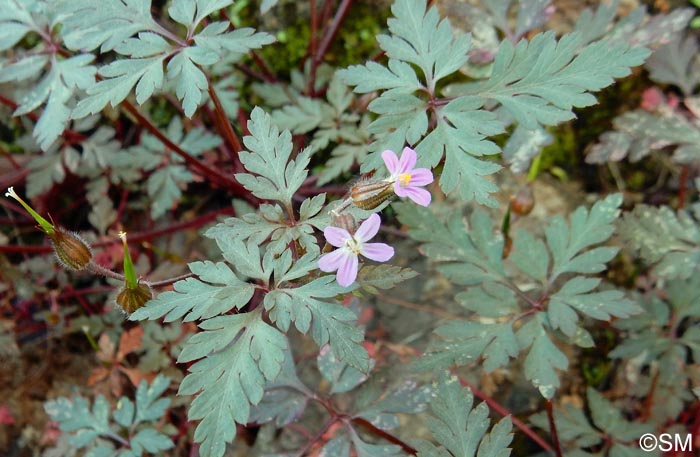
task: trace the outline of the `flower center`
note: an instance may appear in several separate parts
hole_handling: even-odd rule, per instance
[[[362,249],[361,248],[361,242],[358,241],[353,238],[350,238],[350,239],[346,241],[345,246],[349,251],[356,255],[360,255]]]
[[[399,175],[398,179],[401,186],[402,187],[407,187],[411,181],[412,178],[410,174],[406,173]]]

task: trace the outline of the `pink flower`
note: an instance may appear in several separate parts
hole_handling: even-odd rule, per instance
[[[352,284],[356,279],[358,271],[358,255],[380,262],[385,262],[394,256],[394,248],[384,243],[365,243],[377,234],[381,223],[380,217],[376,214],[371,214],[360,226],[353,236],[345,229],[329,226],[324,231],[325,238],[331,245],[339,249],[321,256],[318,262],[319,269],[326,272],[338,271],[337,280],[340,285],[346,287]]]
[[[381,154],[385,164],[391,175],[387,180],[394,183],[394,193],[400,197],[408,197],[416,203],[422,206],[428,206],[431,201],[431,194],[426,190],[420,187],[433,183],[433,173],[428,168],[414,168],[417,160],[417,156],[415,151],[409,147],[405,147],[402,152],[400,160],[397,156],[396,153],[390,150],[386,150]]]

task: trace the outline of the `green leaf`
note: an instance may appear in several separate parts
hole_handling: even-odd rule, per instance
[[[323,216],[319,215],[325,198],[325,194],[321,194],[302,202],[297,222],[294,226],[289,226],[288,217],[280,206],[266,204],[260,205],[258,212],[246,214],[239,217],[228,218],[205,232],[205,236],[216,240],[220,247],[226,246],[232,238],[244,242],[250,242],[260,245],[267,240],[270,240],[265,249],[273,254],[280,254],[289,248],[289,244],[297,240],[307,253],[319,254],[319,248],[314,232],[314,227],[326,226],[328,223],[322,223]]]
[[[683,39],[679,36],[652,54],[646,65],[649,70],[649,75],[651,79],[657,82],[667,84],[672,84],[682,89],[684,95],[689,96],[693,94],[694,89],[700,82],[700,60],[698,56],[699,49],[697,39],[692,36],[688,36]]]
[[[197,108],[201,103],[203,99],[203,95],[206,91],[208,87],[207,77],[198,65],[211,65],[215,63],[219,60],[219,55],[216,53],[201,47],[187,47],[177,54],[168,62],[167,69],[167,79],[176,83],[176,96],[181,101],[185,115],[190,119]]]
[[[94,84],[96,68],[89,64],[94,60],[94,56],[90,54],[79,54],[63,60],[54,57],[50,60],[51,65],[49,70],[37,85],[18,100],[19,105],[12,115],[16,116],[23,115],[33,111],[45,103],[44,110],[34,128],[33,136],[42,149],[47,150],[58,136],[63,132],[70,117],[70,101],[78,89],[85,90]],[[12,76],[21,76],[16,73]]]
[[[251,119],[248,123],[248,129],[252,135],[244,137],[243,141],[248,150],[239,153],[239,157],[244,166],[249,173],[239,173],[235,175],[236,179],[255,195],[260,198],[279,201],[286,205],[290,205],[292,197],[304,181],[308,173],[307,168],[310,157],[310,150],[305,150],[298,154],[295,160],[290,160],[292,150],[291,135],[287,130],[280,134],[278,128],[272,124],[270,116],[257,106],[251,114]]]
[[[135,423],[150,421],[154,421],[162,417],[168,409],[170,402],[170,398],[160,398],[170,385],[171,380],[163,375],[159,375],[149,385],[145,380],[141,382],[137,388],[135,397],[136,401],[136,410]]]
[[[226,442],[232,441],[236,434],[236,423],[244,425],[250,420],[250,405],[261,402],[266,381],[274,380],[280,372],[287,343],[286,337],[276,329],[262,320],[262,309],[253,312],[215,317],[199,324],[205,332],[192,336],[178,358],[179,363],[204,357],[189,368],[190,373],[181,382],[179,395],[197,395],[190,407],[188,414],[189,420],[201,420],[195,431],[194,440],[201,444],[200,451],[206,456],[223,456]]]
[[[547,243],[552,255],[553,263],[549,281],[553,282],[559,275],[569,272],[578,273],[595,273],[605,270],[605,263],[611,260],[617,253],[617,249],[605,247],[595,249],[581,253],[582,250],[605,241],[614,233],[614,222],[620,214],[619,207],[622,202],[622,194],[614,194],[596,202],[589,212],[585,207],[578,207],[570,219],[570,223],[568,227],[561,216],[555,216],[552,221],[545,229]]]
[[[172,449],[174,445],[173,441],[166,435],[150,428],[146,428],[138,431],[130,440],[130,445],[133,452],[139,455],[142,449],[150,453],[157,453],[164,450]]]
[[[530,232],[522,230],[518,230],[514,237],[513,247],[509,259],[514,262],[521,272],[540,282],[542,285],[546,284],[549,268],[549,254],[544,243],[540,240],[535,238]]]
[[[565,370],[569,365],[568,360],[564,353],[552,342],[539,318],[530,321],[518,330],[516,334],[521,348],[531,347],[524,361],[525,375],[547,400],[553,398],[556,390],[561,384],[555,370]]]
[[[437,394],[432,400],[430,405],[433,416],[428,419],[428,426],[434,438],[438,445],[422,440],[417,443],[418,455],[422,457],[434,456],[447,457],[506,457],[511,454],[508,446],[512,439],[510,418],[504,418],[492,428],[491,432],[487,433],[490,423],[488,416],[488,408],[483,402],[473,409],[473,394],[466,388],[462,388],[457,378],[443,375],[435,388]]]
[[[437,8],[433,7],[427,10],[427,6],[424,0],[417,1],[411,0],[396,0],[391,9],[394,17],[387,20],[391,36],[381,35],[377,38],[382,48],[390,58],[414,64],[420,68],[430,89],[434,88],[437,81],[457,70],[467,62],[471,39],[467,33],[459,38],[454,38],[449,22],[445,20],[440,20]]]
[[[224,22],[212,22],[199,33],[195,35],[194,40],[197,45],[214,51],[221,55],[225,52],[226,54],[243,55],[247,54],[252,49],[259,49],[265,45],[273,43],[275,39],[272,35],[262,32],[256,32],[251,28],[238,28],[232,31],[227,32],[230,23]]]
[[[696,274],[700,260],[700,225],[687,210],[674,211],[667,206],[655,207],[644,205],[637,205],[632,212],[625,213],[620,224],[620,233],[624,240],[635,250],[639,250],[640,256],[648,263],[655,266],[655,272],[659,277],[669,279],[684,279]]]
[[[286,332],[291,322],[295,323],[296,328],[303,333],[307,333],[310,329],[313,338],[320,347],[329,343],[334,354],[337,358],[364,373],[368,373],[370,364],[367,352],[361,344],[363,340],[363,331],[356,326],[356,316],[351,310],[335,303],[320,300],[320,299],[333,297],[349,290],[338,285],[333,275],[319,278],[311,282],[295,288],[281,288],[273,290],[266,295],[264,301],[265,308],[269,313],[270,319],[281,329]]]
[[[204,261],[189,263],[190,270],[198,278],[189,278],[175,283],[174,290],[162,293],[155,299],[150,301],[143,307],[131,314],[130,320],[158,319],[164,316],[165,322],[170,322],[183,317],[185,322],[208,318],[225,313],[233,309],[239,309],[246,305],[253,295],[255,290],[253,285],[240,280],[232,270],[223,262]]]
[[[76,397],[72,400],[62,397],[45,403],[44,408],[51,420],[58,422],[61,430],[67,432],[79,432],[70,438],[70,443],[79,448],[85,447],[100,435],[109,435],[111,431],[109,425],[109,405],[103,396],[98,395],[91,410],[88,401],[82,397]]]
[[[354,389],[368,378],[367,374],[359,371],[338,360],[328,345],[321,348],[317,360],[318,367],[321,374],[331,385],[330,393],[342,393],[350,391]],[[370,367],[374,366],[373,358],[370,362]]]
[[[674,148],[673,161],[677,163],[692,163],[700,159],[700,129],[693,123],[688,120],[685,114],[678,112],[651,113],[640,109],[633,111],[627,112],[615,118],[613,122],[615,129],[601,135],[599,143],[594,146],[586,157],[587,163],[605,163],[611,161],[620,161],[628,157],[631,162],[636,162],[654,152],[661,152],[665,155],[667,149]],[[689,98],[687,103],[692,103]]]
[[[57,10],[61,12],[58,19],[63,25],[60,32],[67,47],[72,50],[78,50],[83,49],[91,51],[99,47],[102,53],[112,50],[129,38],[139,32],[146,31],[160,32],[162,30],[151,16],[151,0],[107,0],[97,3],[86,0],[60,0]]]
[[[379,289],[386,290],[392,289],[398,284],[406,280],[416,277],[419,274],[410,268],[404,268],[394,265],[382,264],[380,265],[365,265],[360,269],[357,280],[360,288],[372,294],[380,294]]]
[[[623,318],[639,313],[643,310],[631,300],[627,299],[621,291],[609,290],[598,292],[591,292],[600,285],[601,279],[575,277],[564,284],[559,291],[552,295],[548,307],[548,316],[553,329],[560,328],[568,337],[574,337],[577,329],[578,318],[572,308],[592,318],[605,321],[610,320],[612,316]]]
[[[632,48],[626,44],[601,41],[587,45],[581,49],[581,36],[576,34],[566,35],[557,41],[552,31],[534,36],[530,41],[523,40],[514,46],[508,39],[502,42],[495,59],[491,76],[487,81],[472,83],[455,84],[450,87],[451,94],[470,95],[493,100],[499,103],[523,126],[532,130],[541,125],[555,125],[574,117],[573,108],[590,106],[597,101],[590,92],[597,91],[613,83],[614,79],[629,75],[632,67],[642,64],[650,52],[643,48]]]
[[[431,371],[448,368],[453,365],[463,366],[473,364],[483,357],[484,361],[483,368],[489,372],[506,365],[510,359],[518,356],[520,349],[510,323],[500,324],[483,324],[475,322],[452,321],[438,327],[434,332],[442,339],[437,342],[432,342],[424,355],[416,364],[417,369]]]

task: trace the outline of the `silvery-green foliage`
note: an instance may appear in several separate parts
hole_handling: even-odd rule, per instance
[[[373,372],[370,377],[337,359],[329,349],[324,347],[317,358],[319,371],[329,384],[329,392],[337,395],[352,394],[350,402],[346,399],[338,404],[345,404],[344,411],[349,419],[363,419],[379,429],[387,431],[395,429],[400,425],[399,414],[415,414],[425,410],[433,390],[432,386],[422,386],[411,379],[401,379],[399,383],[389,384],[384,372]],[[346,422],[344,427],[323,448],[322,455],[345,457],[350,457],[352,449],[359,455],[372,457],[404,455],[399,446],[382,444],[370,444],[361,439],[351,422]]]
[[[655,428],[650,424],[631,422],[624,417],[622,410],[590,386],[587,390],[587,402],[590,413],[589,418],[582,409],[571,405],[567,405],[554,411],[554,420],[562,447],[563,455],[581,457],[596,455],[623,456],[639,455],[639,438],[646,433],[652,432]],[[538,427],[549,431],[550,427],[545,413],[539,413],[530,417],[531,422]],[[584,449],[598,446],[604,447],[598,454],[588,454]]]
[[[248,127],[252,135],[244,137],[244,144],[251,150],[240,152],[240,159],[249,173],[240,173],[235,176],[244,186],[258,197],[279,202],[279,204],[262,204],[258,210],[241,216],[229,218],[208,230],[205,235],[215,240],[222,247],[237,241],[258,245],[270,239],[267,249],[271,254],[280,254],[287,249],[290,243],[297,242],[309,253],[320,253],[314,233],[314,228],[321,229],[328,225],[328,218],[322,210],[325,200],[325,193],[305,200],[300,206],[298,217],[294,223],[290,223],[289,216],[293,196],[309,174],[307,168],[311,152],[308,148],[296,156],[295,160],[290,160],[292,150],[291,135],[287,129],[281,133],[268,114],[257,108],[253,111]]]
[[[474,407],[474,398],[470,390],[461,386],[457,378],[443,375],[434,388],[435,393],[430,403],[431,416],[428,421],[428,426],[437,445],[421,439],[417,444],[418,456],[423,457],[507,457],[511,454],[509,446],[513,436],[511,432],[512,426],[510,418],[504,418],[492,427],[491,431],[487,433],[490,423],[488,408],[484,402]]]
[[[608,355],[613,358],[627,360],[628,370],[633,370],[637,382],[632,383],[634,396],[652,399],[652,420],[661,424],[668,420],[674,420],[682,410],[685,402],[692,401],[691,386],[688,365],[700,365],[700,275],[694,275],[687,279],[669,281],[663,288],[668,296],[664,301],[654,295],[637,300],[644,309],[645,313],[615,322],[614,326],[624,332],[625,339]],[[645,369],[649,370],[648,374],[644,373]]]
[[[151,172],[144,184],[145,189],[149,197],[151,217],[155,219],[165,214],[182,195],[182,189],[193,180],[193,175],[185,166],[182,158],[171,151],[167,160],[163,160],[163,155],[170,151],[161,141],[152,135],[145,133],[140,137],[140,143],[114,155],[112,159],[119,169],[120,165],[145,172]],[[189,154],[193,156],[200,156],[204,151],[212,149],[220,145],[221,141],[220,137],[207,132],[203,128],[196,127],[187,132],[184,131],[181,118],[175,115],[166,130],[169,139]]]
[[[642,259],[654,268],[654,272],[658,277],[666,279],[686,279],[697,274],[700,263],[700,209],[696,206],[694,211],[682,210],[674,211],[669,206],[654,207],[646,205],[637,205],[631,212],[625,213],[619,224],[619,233],[630,247],[639,253]]]
[[[600,142],[594,146],[586,157],[587,163],[605,163],[611,161],[621,161],[628,157],[630,161],[639,161],[653,152],[662,151],[666,149],[673,149],[672,160],[677,163],[688,163],[700,161],[700,127],[695,119],[688,119],[688,115],[678,112],[668,112],[657,114],[640,109],[628,112],[616,118],[613,122],[615,130],[609,131],[601,135]]]
[[[251,407],[261,402],[266,384],[277,381],[288,347],[286,333],[292,323],[301,333],[309,333],[319,346],[329,345],[336,358],[363,372],[370,371],[370,358],[361,343],[364,336],[363,330],[357,326],[355,313],[333,300],[336,296],[351,290],[338,285],[332,275],[310,280],[305,276],[316,269],[319,249],[312,234],[312,223],[325,228],[326,218],[311,222],[321,209],[324,199],[322,195],[305,201],[299,209],[298,220],[291,205],[291,199],[307,176],[308,151],[291,160],[291,134],[287,131],[280,133],[268,115],[256,107],[248,125],[251,135],[244,137],[244,143],[250,151],[239,154],[247,173],[239,173],[236,178],[258,197],[277,201],[290,211],[285,213],[278,205],[263,205],[260,214],[264,217],[278,210],[279,224],[260,228],[259,219],[232,219],[209,230],[206,234],[215,239],[226,262],[194,262],[189,264],[190,271],[197,276],[175,283],[173,291],[163,293],[130,316],[131,320],[154,319],[198,321],[202,331],[188,340],[178,358],[179,362],[195,361],[180,387],[180,394],[197,395],[189,411],[190,420],[201,420],[195,433],[195,441],[200,442],[202,454],[214,456],[223,455],[226,443],[235,437],[236,425],[249,423]],[[293,263],[289,245],[267,237],[278,229],[282,238],[288,235],[283,226],[296,229],[288,240],[298,240],[308,253]],[[264,291],[263,301],[251,309],[246,309],[257,288]],[[301,227],[291,227],[288,217],[295,217]],[[251,230],[240,233],[247,223]],[[237,310],[237,314],[226,315],[232,310]],[[268,314],[263,320],[263,308]]]
[[[173,441],[162,431],[158,431],[154,426],[166,413],[170,404],[170,399],[161,397],[170,384],[170,379],[163,376],[157,376],[150,385],[142,380],[136,390],[134,401],[126,397],[120,397],[114,410],[110,412],[110,405],[102,395],[97,396],[92,407],[87,399],[81,396],[75,396],[71,399],[62,397],[47,402],[44,407],[51,420],[58,422],[61,431],[70,433],[69,444],[74,447],[87,450],[88,455],[107,456],[134,457],[149,454],[157,454],[173,447]],[[168,434],[173,434],[173,430],[169,430]]]
[[[580,316],[606,321],[614,317],[625,318],[642,310],[622,292],[602,284],[602,280],[589,275],[601,272],[618,251],[615,247],[599,246],[612,235],[622,199],[621,195],[615,193],[599,201],[589,210],[581,206],[572,214],[568,223],[559,215],[553,217],[545,229],[545,240],[541,240],[528,231],[520,230],[515,233],[512,252],[503,260],[504,239],[494,229],[492,220],[482,209],[475,210],[467,225],[461,214],[452,214],[443,220],[435,217],[431,210],[408,205],[399,205],[399,219],[409,227],[412,238],[425,243],[421,249],[453,283],[465,286],[465,290],[456,295],[456,299],[464,308],[490,321],[451,321],[437,328],[438,341],[433,342],[418,365],[421,369],[473,364],[481,360],[487,372],[506,365],[524,352],[524,375],[548,398],[552,398],[560,384],[557,371],[568,368],[568,359],[554,341],[561,340],[583,347],[593,347],[593,340],[580,321]]]
[[[440,180],[441,188],[447,193],[457,190],[462,198],[493,206],[497,204],[491,195],[498,188],[484,177],[500,169],[496,163],[480,160],[480,156],[496,154],[501,150],[487,138],[504,132],[505,124],[486,108],[487,104],[499,104],[521,125],[528,129],[555,124],[574,118],[573,108],[589,106],[597,102],[591,92],[607,87],[617,78],[629,75],[630,68],[641,64],[649,53],[646,49],[604,39],[587,44],[581,34],[566,35],[558,39],[551,32],[539,34],[529,40],[523,40],[515,45],[508,39],[502,42],[497,53],[490,76],[482,81],[452,84],[443,91],[451,97],[445,104],[435,104],[418,96],[424,92],[434,97],[444,95],[439,83],[467,63],[471,40],[468,34],[455,39],[450,24],[445,20],[440,20],[436,8],[426,9],[425,2],[399,0],[391,7],[394,17],[389,20],[390,35],[379,35],[378,40],[389,59],[387,68],[372,61],[363,66],[353,66],[340,72],[340,77],[358,93],[381,91],[380,95],[370,103],[368,108],[379,116],[368,128],[378,139],[370,147],[374,151],[362,165],[363,172],[380,166],[379,152],[385,149],[400,150],[404,142],[413,145],[418,153],[420,165],[434,166],[445,157],[445,165]],[[429,117],[437,125],[429,131]]]
[[[99,68],[100,81],[87,89],[88,97],[81,99],[70,116],[78,118],[101,111],[108,103],[115,107],[135,89],[136,101],[141,105],[155,93],[164,89],[173,90],[180,101],[186,116],[191,117],[205,98],[209,81],[202,69],[213,65],[226,56],[246,54],[249,50],[258,48],[273,41],[273,36],[248,28],[230,29],[230,23],[223,21],[212,21],[200,29],[203,20],[216,11],[232,4],[234,0],[174,0],[167,12],[173,21],[187,29],[187,37],[180,37],[155,20],[151,14],[151,0],[110,0],[99,2],[66,0],[60,4],[60,20],[64,27],[63,37],[68,49],[95,51],[98,47],[101,53],[112,52],[121,57]]]
[[[697,75],[700,68],[700,61],[697,57],[698,44],[696,38],[676,36],[675,39],[653,53],[646,63],[651,79],[660,83],[674,85],[681,89],[686,97],[684,101],[688,112],[662,106],[654,112],[640,109],[626,112],[613,120],[614,129],[601,135],[599,143],[594,146],[586,157],[588,163],[603,163],[611,161],[620,161],[627,158],[632,161],[638,161],[656,151],[673,150],[672,160],[677,163],[688,163],[700,161],[700,127],[698,120],[697,100],[692,97],[700,80]]]
[[[306,149],[298,154],[295,159],[291,159],[292,148],[291,133],[287,130],[280,133],[279,129],[272,121],[269,115],[257,107],[252,111],[248,127],[251,134],[245,137],[243,141],[248,150],[239,153],[239,157],[248,173],[237,173],[235,178],[258,198],[277,201],[289,208],[294,194],[309,174],[307,169],[312,151]]]
[[[575,24],[574,31],[582,36],[582,42],[589,43],[604,38],[637,46],[655,47],[666,44],[675,39],[679,33],[685,29],[695,13],[692,8],[677,8],[667,14],[660,14],[648,17],[646,6],[639,6],[615,22],[620,5],[620,0],[614,0],[607,3],[602,3],[595,11],[585,8]]]
[[[48,149],[57,137],[61,134],[68,123],[77,93],[87,89],[94,84],[97,69],[92,63],[95,57],[91,54],[79,52],[67,58],[63,58],[49,51],[52,30],[60,21],[60,14],[54,3],[43,0],[1,0],[0,5],[0,52],[8,51],[28,34],[35,33],[42,37],[31,49],[15,48],[17,52],[4,56],[0,56],[0,83],[12,82],[20,86],[15,95],[19,105],[12,115],[17,116],[29,113],[44,105],[44,109],[33,129],[33,136],[42,149]]]
[[[650,57],[645,66],[649,69],[651,79],[660,83],[671,84],[680,88],[686,97],[693,94],[695,89],[700,82],[700,59],[698,56],[698,45],[697,40],[694,36],[690,35],[686,37],[679,36],[665,46],[661,48]]]
[[[284,129],[288,129],[294,134],[301,134],[313,131],[313,138],[309,145],[312,152],[324,151],[331,143],[335,146],[330,150],[331,158],[325,162],[323,171],[318,176],[318,185],[325,184],[345,172],[349,171],[352,166],[363,161],[367,153],[367,145],[371,142],[367,128],[370,121],[369,115],[349,110],[354,97],[338,76],[334,76],[329,83],[325,101],[317,98],[311,98],[287,89],[285,94],[290,97],[289,103],[271,113],[275,124]],[[259,84],[258,92],[265,93],[266,87]]]

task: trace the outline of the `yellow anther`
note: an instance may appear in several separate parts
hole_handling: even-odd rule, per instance
[[[401,186],[404,187],[408,186],[412,178],[410,174],[405,173],[400,175],[399,176],[399,181]]]

